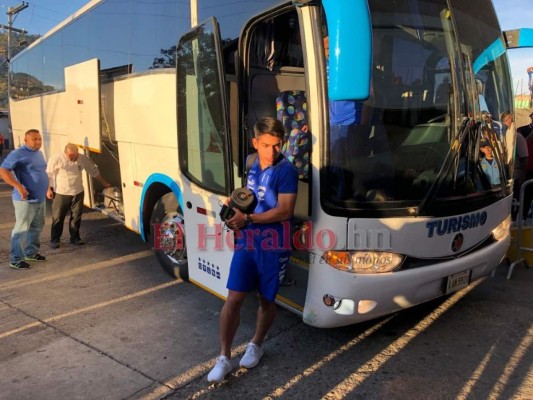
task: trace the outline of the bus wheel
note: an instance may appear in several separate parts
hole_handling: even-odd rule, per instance
[[[154,252],[159,262],[165,271],[171,276],[176,278],[180,278],[185,281],[189,280],[187,255],[183,214],[175,197],[172,193],[169,193],[160,198],[154,207],[150,223],[150,231],[154,246]]]

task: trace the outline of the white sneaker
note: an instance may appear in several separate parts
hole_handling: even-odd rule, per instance
[[[264,350],[259,346],[251,342],[247,346],[244,356],[240,359],[240,366],[246,368],[252,368],[256,366],[259,362],[264,354]]]
[[[230,360],[225,356],[222,355],[217,358],[216,363],[212,370],[209,373],[207,379],[210,382],[222,382],[225,378],[227,374],[231,372],[232,368]]]

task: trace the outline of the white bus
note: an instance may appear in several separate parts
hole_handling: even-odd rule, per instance
[[[254,1],[213,0],[165,1],[93,0],[12,60],[10,109],[16,146],[27,129],[36,128],[43,132],[45,157],[61,151],[66,143],[75,143],[96,162],[105,177],[120,190],[102,197],[100,184],[85,176],[86,206],[103,211],[154,244],[155,255],[166,270],[224,299],[234,234],[225,228],[219,216],[221,202],[242,184],[253,124],[263,116],[279,116],[287,128],[286,156],[297,165],[300,176],[292,257],[276,302],[301,315],[305,323],[319,327],[342,326],[382,316],[458,290],[493,272],[508,250],[515,129],[504,129],[497,116],[513,108],[513,95],[504,39],[490,0],[397,0],[392,8],[390,0]],[[352,101],[360,110],[360,116],[337,138],[338,122],[330,123],[329,105]],[[491,140],[500,177],[498,185],[490,183],[480,166],[479,143],[483,136]],[[325,56],[325,37],[329,40],[329,61]]]

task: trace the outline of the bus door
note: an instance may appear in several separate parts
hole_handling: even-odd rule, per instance
[[[67,125],[68,143],[72,143],[85,150],[85,155],[88,152],[101,153],[101,118],[100,95],[100,61],[96,58],[73,65],[65,68],[66,107],[61,115],[67,120]],[[94,207],[93,183],[88,173],[82,173],[84,191],[91,195],[85,196],[84,204],[89,207]]]
[[[304,66],[304,55],[299,12],[292,2],[279,5],[251,19],[243,28],[239,46],[244,69],[240,77],[240,84],[246,93],[242,103],[244,137],[241,143],[243,156],[255,152],[252,146],[253,128],[255,123],[265,116],[276,117],[282,122],[286,133],[282,151],[283,155],[297,167],[299,176],[298,195],[295,210],[295,217],[300,221],[308,220],[311,208],[310,188],[311,174],[311,135],[308,108],[309,91],[306,81],[306,70]]]
[[[233,232],[225,228],[219,216],[221,205],[233,188],[232,166],[224,69],[221,53],[219,28],[215,18],[211,18],[182,37],[177,48],[177,107],[178,133],[178,151],[180,170],[184,177],[182,188],[182,207],[184,214],[190,280],[216,294],[225,297],[227,292],[226,285],[232,253],[233,239]]]
[[[316,63],[310,63],[310,68],[305,69],[304,45],[311,46],[312,42],[305,43],[304,20],[315,22],[316,7],[297,7],[291,2],[286,2],[257,15],[246,23],[242,31],[239,46],[243,70],[239,77],[241,86],[245,94],[242,99],[242,117],[244,136],[241,144],[243,156],[256,151],[251,146],[254,124],[264,117],[277,117],[282,123],[285,130],[285,138],[281,152],[298,170],[298,192],[293,221],[294,237],[303,237],[304,232],[309,232],[307,222],[311,222],[311,181],[312,175],[311,152],[312,135],[318,132],[312,132],[310,121],[311,115],[308,111],[310,102],[317,98],[307,83],[310,76],[316,81]],[[286,307],[299,312],[303,311],[308,283],[310,252],[301,250],[293,251],[277,296],[277,301]],[[308,29],[313,26],[307,24]]]
[[[99,153],[101,150],[101,137],[100,132],[101,126],[100,103],[100,82],[99,78],[100,64],[98,59],[93,59],[74,65],[65,68],[65,80],[67,103],[67,108],[64,115],[68,120],[68,142],[88,150]]]

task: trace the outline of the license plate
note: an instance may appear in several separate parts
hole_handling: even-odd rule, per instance
[[[445,294],[448,294],[457,291],[466,287],[469,285],[471,276],[471,270],[467,270],[448,276],[446,281]]]

